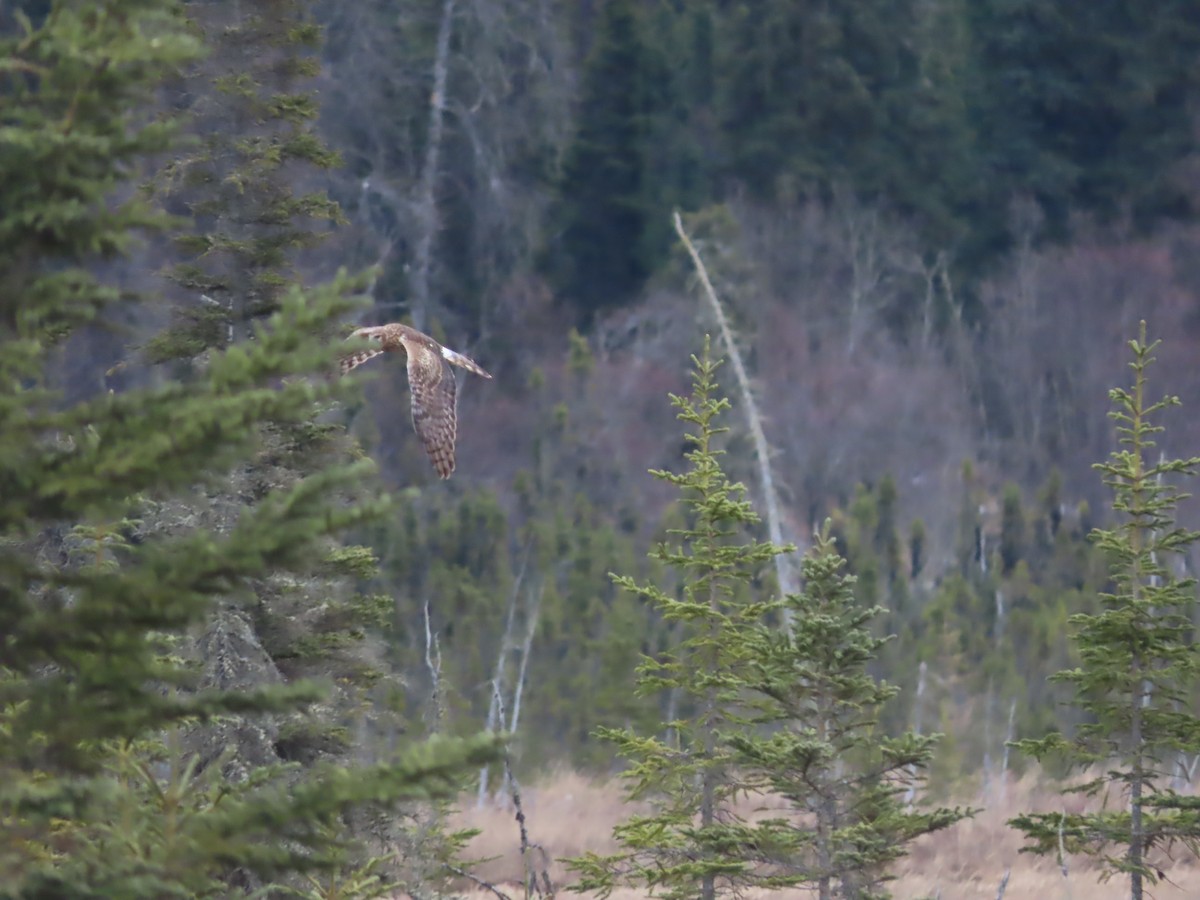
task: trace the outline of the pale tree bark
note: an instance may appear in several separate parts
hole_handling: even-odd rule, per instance
[[[919,737],[922,733],[924,696],[926,691],[928,667],[927,662],[921,661],[918,668],[918,675],[913,708],[913,734]],[[916,779],[913,777],[909,782],[905,795],[905,805],[911,807],[915,801],[916,789]],[[915,767],[910,767],[909,774],[915,777],[916,771]]]
[[[729,357],[746,412],[748,428],[753,440],[770,541],[779,547],[785,544],[778,498],[770,458],[770,448],[766,438],[762,419],[740,351],[702,259],[684,228],[680,214],[676,211],[673,216],[674,226],[693,262],[711,310],[717,322],[721,337]],[[797,593],[798,586],[790,553],[780,553],[773,558],[780,590],[784,595]],[[784,626],[790,628],[790,618],[785,618]]]
[[[525,637],[521,647],[521,654],[514,691],[513,709],[510,716],[509,727],[509,734],[515,733],[519,725],[522,698],[528,664],[530,658],[533,640],[536,634],[541,598],[541,588],[535,597],[530,591],[531,605],[527,613],[527,624]]]
[[[503,724],[499,719],[500,702],[506,665],[507,656],[513,645],[512,638],[515,624],[517,604],[532,546],[531,542],[526,548],[521,566],[514,582],[508,605],[505,628],[498,647],[496,663],[492,681],[492,689],[489,709],[485,722],[485,731],[496,732],[497,726]],[[485,765],[480,768],[476,802],[476,808],[482,808],[486,800],[488,789],[489,766]]]
[[[536,591],[531,587],[527,594],[526,625],[526,634],[520,649],[520,658],[515,682],[513,686],[513,704],[508,723],[508,734],[515,735],[519,725],[523,692],[533,641],[536,634],[541,601],[545,585],[539,581]],[[504,790],[511,793],[511,786],[508,782],[508,767],[505,772]]]
[[[1009,881],[1011,872],[1011,868],[1007,868],[998,886],[996,900],[1003,900],[1007,885]]]
[[[442,660],[439,640],[431,625],[429,600],[427,598],[423,605],[423,616],[425,647],[425,663],[430,679],[430,692],[431,704],[428,715],[431,733],[439,733],[445,718],[441,680]]]
[[[1010,746],[1015,737],[1015,715],[1018,701],[1014,698],[1010,702],[1005,739],[1002,752],[1002,759],[1000,775],[1001,779],[1001,789],[1000,800],[1001,804],[1005,803],[1007,790],[1007,775],[1010,757]]]
[[[992,720],[995,706],[994,699],[994,688],[993,679],[989,677],[984,702],[984,722],[983,755],[982,765],[983,769],[981,801],[990,806],[994,799],[993,795],[995,778],[991,749],[993,737],[992,732]]]
[[[540,577],[535,576],[534,583],[523,590],[529,561],[533,548],[532,540],[526,546],[519,571],[514,582],[508,605],[505,628],[498,647],[488,714],[485,723],[485,730],[492,733],[506,727],[509,734],[515,734],[519,725],[523,693],[532,646],[536,633],[544,584]],[[508,668],[508,656],[514,652],[520,653],[516,676],[512,689],[512,707],[506,724],[504,712],[504,697]],[[476,807],[483,808],[488,797],[490,767],[485,765],[480,770],[477,790]],[[523,592],[526,597],[522,614],[525,624],[525,634],[519,646],[515,637],[518,620],[519,599]],[[507,775],[502,778],[501,790],[508,790]]]
[[[849,287],[849,308],[847,326],[846,355],[848,359],[853,357],[868,326],[884,275],[881,247],[882,238],[878,212],[874,209],[866,208],[843,196],[836,196],[851,271],[851,281]]]
[[[418,222],[418,233],[415,245],[411,285],[412,291],[411,317],[415,328],[426,329],[430,298],[430,279],[433,261],[433,249],[440,222],[436,199],[436,190],[444,130],[447,73],[449,66],[449,51],[456,0],[444,0],[439,24],[433,70],[434,80],[430,101],[430,112],[424,160],[417,192],[416,215]]]
[[[937,315],[939,294],[942,289],[942,272],[948,268],[948,257],[944,251],[939,251],[930,265],[919,252],[906,253],[900,258],[899,269],[905,273],[918,276],[921,280],[924,288],[922,302],[920,347],[923,354],[928,352],[932,346]],[[948,302],[948,298],[944,298],[944,302]]]

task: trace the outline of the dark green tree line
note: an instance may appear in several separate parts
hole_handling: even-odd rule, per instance
[[[560,197],[548,260],[563,296],[587,314],[631,298],[653,268],[646,247],[649,219],[658,212],[648,202],[647,158],[651,106],[655,93],[650,56],[636,4],[628,0],[610,0],[600,13],[595,44],[583,69],[575,136],[565,149],[558,191]]]

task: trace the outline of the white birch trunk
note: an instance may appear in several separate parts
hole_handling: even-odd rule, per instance
[[[528,618],[526,634],[521,649],[521,656],[516,680],[514,686],[514,700],[508,728],[509,734],[515,734],[519,724],[523,687],[526,681],[526,673],[532,645],[536,632],[540,610],[541,590],[527,613]]]

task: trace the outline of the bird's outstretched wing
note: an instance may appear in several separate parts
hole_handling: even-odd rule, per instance
[[[357,339],[368,339],[377,345],[353,352],[342,357],[339,362],[340,374],[344,375],[366,362],[384,353],[384,329],[388,326],[370,326],[357,329],[348,336],[347,340]]]
[[[438,475],[443,479],[450,477],[455,467],[456,413],[456,383],[451,365],[458,366],[488,379],[493,377],[470,358],[444,347],[432,338],[410,327],[398,323],[358,328],[349,337],[372,341],[372,346],[347,354],[340,359],[340,370],[343,375],[373,358],[389,351],[404,349],[407,355],[407,372],[410,386],[413,425]]]
[[[455,467],[456,416],[456,382],[452,371],[439,357],[437,353],[426,347],[414,347],[410,345],[408,349],[408,361],[407,368],[410,385],[412,414],[414,428],[440,478],[448,479]]]

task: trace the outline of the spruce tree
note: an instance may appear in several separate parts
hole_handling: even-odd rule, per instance
[[[183,373],[202,371],[212,351],[252,339],[255,324],[276,310],[288,289],[304,278],[302,251],[318,246],[341,212],[322,190],[312,187],[316,176],[339,161],[315,133],[318,104],[309,82],[317,70],[321,31],[309,18],[306,4],[295,0],[255,0],[233,5],[196,0],[185,7],[194,30],[206,39],[209,53],[175,88],[188,99],[185,130],[190,141],[178,147],[152,182],[158,197],[173,208],[188,212],[188,228],[175,235],[163,272],[175,286],[172,324],[148,343],[145,356]],[[378,631],[390,621],[391,598],[359,595],[354,587],[374,575],[375,561],[371,549],[330,542],[314,555],[307,571],[265,578],[220,605],[205,632],[188,650],[202,661],[205,680],[249,686],[319,677],[336,686],[320,706],[267,727],[246,728],[233,721],[189,735],[188,745],[210,762],[222,754],[230,775],[254,765],[349,758],[353,734],[360,759],[374,759],[376,745],[390,743],[402,725],[379,704],[366,703],[369,690],[379,697],[400,687],[386,665]],[[340,426],[329,422],[325,406],[314,404],[307,420],[296,423],[263,422],[257,429],[258,449],[250,464],[238,468],[220,489],[209,486],[183,501],[199,521],[221,530],[273,489],[290,487],[308,474],[344,465],[357,451]],[[147,533],[172,526],[176,511],[162,506],[144,520]],[[347,503],[370,483],[367,478],[342,495]],[[329,322],[321,333],[332,341],[336,326]]]
[[[342,221],[341,209],[321,190],[308,188],[314,175],[340,162],[314,131],[319,105],[307,82],[318,73],[321,30],[309,17],[306,4],[298,0],[250,0],[234,5],[206,0],[194,0],[184,6],[192,26],[205,41],[207,53],[202,63],[192,67],[171,97],[187,109],[186,130],[191,140],[179,148],[153,182],[158,194],[170,207],[188,213],[189,233],[177,234],[164,273],[181,289],[174,310],[176,323],[147,346],[147,354],[153,361],[184,360],[247,338],[254,321],[274,311],[290,285],[300,283],[297,254],[318,245],[325,236],[325,223]]]
[[[152,112],[157,89],[201,50],[173,3],[162,0],[108,0],[102,3],[58,3],[38,24],[24,20],[22,33],[0,40],[0,317],[0,865],[3,897],[232,897],[255,883],[265,888],[300,868],[338,865],[345,859],[339,821],[355,805],[452,791],[458,773],[488,757],[493,741],[447,742],[406,751],[388,764],[354,770],[326,764],[300,784],[278,765],[236,784],[179,747],[187,727],[236,715],[249,723],[269,712],[296,713],[323,693],[310,683],[230,689],[219,678],[202,691],[179,651],[228,598],[247,594],[266,576],[303,578],[334,534],[380,515],[386,504],[338,501],[369,472],[364,464],[336,464],[286,485],[263,483],[258,503],[219,525],[195,515],[181,499],[228,481],[254,452],[264,427],[303,430],[334,385],[307,377],[333,361],[322,333],[351,308],[346,278],[307,296],[290,289],[245,343],[209,355],[201,373],[190,379],[72,401],[56,390],[65,356],[84,347],[71,333],[96,317],[138,312],[137,296],[99,278],[142,231],[168,225],[124,180],[169,146],[173,122]],[[169,528],[145,528],[168,509]]]
[[[651,814],[633,817],[613,829],[623,851],[606,857],[590,854],[571,863],[581,876],[580,888],[608,893],[618,884],[644,885],[663,898],[724,897],[754,881],[749,862],[715,840],[724,822],[735,816],[734,801],[747,785],[735,769],[733,751],[724,736],[744,726],[738,704],[746,686],[741,674],[747,664],[745,635],[775,604],[748,597],[748,586],[781,548],[749,538],[746,530],[758,521],[741,485],[729,481],[720,465],[719,437],[726,431],[716,420],[731,404],[717,393],[715,374],[719,364],[711,359],[707,339],[703,355],[694,358],[693,393],[671,398],[680,420],[688,424],[688,467],[682,472],[655,471],[651,474],[679,488],[686,521],[650,552],[650,558],[679,573],[680,589],[673,595],[652,584],[639,584],[624,576],[613,576],[616,583],[654,605],[665,621],[678,624],[683,636],[678,644],[643,662],[638,671],[638,694],[675,691],[681,713],[660,736],[647,736],[625,729],[598,729],[597,735],[613,743],[628,763],[629,798],[651,800],[655,808]]]
[[[580,876],[579,888],[606,895],[619,885],[637,885],[668,898],[733,896],[752,886],[771,888],[793,885],[821,888],[823,896],[880,897],[885,865],[902,854],[905,841],[956,821],[959,811],[905,812],[897,796],[929,758],[935,738],[910,735],[887,741],[873,730],[875,712],[896,690],[876,683],[864,669],[884,641],[871,636],[865,625],[879,610],[861,610],[826,535],[805,563],[811,590],[783,601],[758,599],[753,587],[774,556],[788,550],[749,536],[758,521],[741,485],[729,482],[721,467],[719,416],[730,406],[718,393],[707,341],[702,356],[696,357],[692,395],[671,399],[689,430],[686,470],[652,473],[680,489],[685,522],[651,551],[651,558],[674,573],[679,583],[669,590],[614,575],[617,584],[638,595],[677,629],[680,640],[638,667],[638,693],[674,692],[678,713],[657,737],[627,729],[598,729],[630,765],[625,774],[630,798],[649,802],[652,812],[632,817],[613,830],[621,851],[607,856],[592,854],[570,861]],[[779,818],[751,824],[738,815],[737,798],[758,789],[782,796],[797,813],[816,813],[816,833]],[[786,603],[797,616],[793,632],[779,632],[774,625]]]
[[[1125,808],[1079,813],[1025,813],[1009,822],[1028,839],[1027,851],[1045,855],[1065,851],[1098,857],[1106,873],[1128,875],[1133,900],[1142,899],[1145,883],[1155,884],[1160,876],[1159,859],[1177,842],[1193,848],[1200,837],[1200,807],[1193,798],[1176,796],[1167,783],[1180,754],[1200,753],[1200,720],[1190,708],[1200,668],[1193,643],[1196,581],[1179,575],[1178,559],[1200,540],[1200,534],[1178,527],[1174,512],[1183,495],[1173,481],[1196,473],[1200,458],[1168,459],[1155,450],[1161,414],[1180,403],[1173,395],[1152,402],[1147,395],[1147,371],[1158,343],[1147,344],[1144,321],[1137,339],[1131,341],[1133,382],[1129,389],[1115,388],[1109,394],[1120,448],[1096,467],[1112,491],[1116,525],[1090,533],[1108,560],[1111,590],[1100,595],[1102,608],[1094,614],[1076,614],[1069,619],[1080,664],[1053,677],[1075,689],[1074,704],[1088,717],[1070,737],[1057,732],[1040,739],[1019,741],[1015,746],[1039,759],[1061,758],[1075,767],[1101,766],[1103,771],[1069,791],[1101,796],[1114,787],[1126,793]]]
[[[313,272],[312,254],[342,213],[320,186],[339,160],[317,133],[318,102],[311,80],[318,73],[322,34],[304,0],[252,0],[234,5],[197,0],[186,7],[194,28],[206,37],[212,53],[183,82],[182,91],[191,97],[187,127],[194,140],[171,160],[154,184],[165,201],[189,212],[193,229],[175,240],[174,263],[164,270],[177,287],[174,324],[148,347],[150,357],[190,371],[202,370],[212,350],[252,339],[255,324],[276,309],[287,290]],[[394,598],[387,594],[363,595],[355,589],[376,574],[373,549],[330,542],[313,553],[303,571],[271,573],[221,602],[189,653],[200,660],[204,681],[252,688],[318,678],[330,686],[322,701],[299,715],[247,722],[231,718],[190,732],[184,746],[235,779],[248,779],[281,764],[300,764],[287,778],[303,781],[311,770],[326,763],[385,759],[402,731],[411,730],[394,701],[405,685],[389,663],[381,632],[396,622]],[[266,422],[258,429],[258,453],[220,489],[195,494],[186,501],[202,520],[222,529],[271,490],[287,488],[314,473],[343,466],[360,452],[341,426],[329,421],[328,404],[314,404],[308,420],[298,424]],[[431,863],[443,833],[385,809],[353,816],[350,829],[393,860],[389,875],[420,893],[448,870]],[[379,486],[368,476],[342,490],[341,502],[354,503]],[[170,526],[170,514],[149,521],[149,530]],[[336,326],[328,322],[319,332],[333,342]]]
[[[730,845],[755,848],[758,861],[768,873],[761,882],[769,886],[803,886],[815,889],[818,898],[886,898],[887,865],[906,854],[905,845],[916,837],[948,827],[971,812],[957,809],[907,809],[901,797],[920,784],[940,736],[908,732],[894,738],[882,734],[877,715],[899,692],[898,687],[876,680],[867,670],[889,639],[872,636],[870,625],[884,608],[863,606],[854,596],[854,577],[844,573],[845,562],[829,537],[828,523],[802,561],[803,592],[785,598],[794,625],[789,633],[761,625],[748,634],[750,722],[767,729],[747,730],[730,736],[738,768],[756,789],[784,799],[804,817],[773,818],[751,825],[727,825],[724,840]]]

